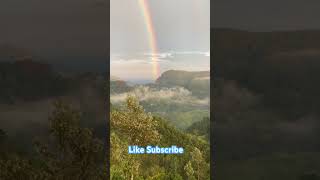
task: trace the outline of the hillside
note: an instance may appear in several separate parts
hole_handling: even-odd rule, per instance
[[[131,97],[126,100],[123,110],[114,109],[110,112],[111,122],[111,179],[139,179],[148,179],[154,177],[158,179],[196,179],[192,176],[196,176],[200,179],[208,179],[210,174],[209,169],[209,144],[196,136],[183,132],[167,124],[163,118],[156,117],[144,111],[144,107],[138,104],[137,99]],[[163,147],[168,147],[174,145],[185,148],[185,153],[177,156],[149,155],[141,155],[139,156],[127,154],[126,150],[130,144],[133,144],[143,146],[153,144]],[[138,167],[133,169],[127,170],[127,165]],[[188,173],[188,169],[194,172],[193,174]]]
[[[200,121],[204,118],[209,116],[209,107],[210,81],[209,72],[207,71],[194,72],[170,70],[163,73],[155,82],[150,84],[129,86],[126,82],[117,78],[112,78],[110,83],[111,103],[116,106],[120,106],[128,95],[133,95],[138,98],[141,103],[147,111],[164,118],[168,120],[170,124],[180,129],[185,130],[194,123]]]
[[[50,65],[43,63],[38,62],[31,60],[19,60],[21,61],[7,62],[0,62],[0,102],[4,102],[11,103],[17,100],[34,100],[45,97],[59,95],[65,92],[67,88],[67,80],[62,77],[58,74],[53,71]]]
[[[132,87],[127,84],[128,83],[124,81],[117,77],[113,76],[111,76],[110,79],[110,92],[111,94],[120,93],[128,92],[128,91],[132,90]]]
[[[167,87],[180,86],[185,88],[189,90],[195,95],[208,97],[210,92],[209,93],[210,85],[210,72],[208,71],[191,72],[187,71],[170,70],[161,74],[161,76],[157,79],[155,83],[160,86],[163,87]]]
[[[163,88],[182,87],[192,92],[192,94],[201,97],[209,97],[210,91],[210,72],[208,71],[192,71],[173,70],[169,70],[167,71],[162,73],[160,77],[153,83],[148,84],[144,85],[153,88]],[[122,93],[127,92],[131,90],[136,86],[134,85],[132,86],[127,82],[117,77],[111,75],[110,84],[110,92],[113,93]]]

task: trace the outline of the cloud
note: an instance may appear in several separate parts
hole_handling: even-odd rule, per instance
[[[173,69],[177,70],[196,71],[205,71],[209,70],[210,64],[210,52],[206,51],[170,51],[157,53],[143,52],[143,51],[138,53],[116,54],[111,54],[111,73],[127,81],[131,81],[135,79],[153,80],[154,75],[154,71],[155,65],[160,69],[160,73]]]
[[[159,1],[150,1],[149,5],[152,16],[153,26],[156,36],[156,42],[159,49],[166,51],[173,49],[192,49],[196,48],[205,49],[209,49],[210,45],[210,0],[163,0]],[[147,34],[144,20],[138,1],[118,0],[110,0],[110,22],[111,44],[111,52],[139,52],[148,50],[150,47],[148,34]],[[179,6],[179,10],[175,8]]]
[[[111,102],[114,103],[120,103],[125,101],[127,97],[131,95],[132,96],[136,97],[141,101],[160,101],[165,100],[172,103],[191,105],[206,106],[208,106],[210,101],[209,98],[205,98],[201,99],[194,96],[192,94],[190,91],[182,87],[166,88],[153,88],[146,86],[136,86],[132,91],[125,93],[115,94],[111,95]]]
[[[169,52],[153,53],[147,52],[141,53],[137,53],[129,55],[121,54],[116,54],[118,53],[111,54],[111,61],[137,61],[137,59],[141,62],[143,61],[150,62],[149,60],[156,58],[156,61],[161,62],[175,61],[174,60],[175,58],[180,55],[187,55],[192,56],[197,55],[201,55],[206,57],[210,57],[210,51],[167,51]]]
[[[144,59],[123,59],[119,58],[121,59],[115,59],[110,62],[120,64],[125,63],[127,64],[128,63],[134,63],[132,64],[139,63],[148,63],[148,61]]]
[[[153,57],[160,59],[169,58],[173,58],[173,53],[169,52],[166,52],[162,53],[144,53],[145,56],[150,56],[148,57],[155,58]]]
[[[201,55],[205,56],[210,57],[210,51],[176,51],[178,52],[174,52],[174,54],[179,55]]]

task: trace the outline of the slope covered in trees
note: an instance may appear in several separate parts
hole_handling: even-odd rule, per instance
[[[208,97],[210,93],[210,72],[208,71],[198,71],[194,72],[177,70],[168,70],[161,74],[161,76],[156,80],[155,84],[162,87],[173,87],[178,86],[183,87],[187,89],[193,93],[195,95],[202,97]]]
[[[149,113],[146,113],[135,97],[128,97],[125,107],[121,109],[113,109],[111,113],[111,179],[176,179],[209,179],[209,144],[203,139],[193,135],[182,132],[167,124],[162,118],[153,116]],[[185,149],[185,153],[181,155],[152,155],[148,154],[136,155],[128,155],[128,145],[137,145],[141,146],[150,145],[167,146],[176,145]]]
[[[49,120],[49,127],[50,137],[36,139],[34,142],[28,142],[34,144],[34,151],[32,155],[22,154],[15,149],[1,152],[0,157],[0,179],[5,180],[21,179],[28,180],[61,179],[72,179],[85,180],[90,179],[94,180],[107,179],[106,172],[106,156],[103,151],[103,143],[101,139],[98,139],[92,129],[85,128],[80,126],[80,112],[74,110],[68,105],[59,101],[54,104],[55,108]],[[2,143],[4,137],[1,138],[0,145],[2,150],[9,148],[7,144]]]
[[[57,73],[53,71],[50,65],[45,63],[36,62],[31,60],[19,60],[21,61],[7,62],[0,62],[0,103],[13,103],[17,100],[36,100],[47,97],[60,95],[66,92],[68,88],[68,81]]]
[[[169,70],[162,73],[162,74],[154,83],[133,85],[128,85],[131,84],[114,77],[110,82],[111,102],[116,106],[121,106],[127,96],[132,95],[138,98],[141,104],[146,111],[162,117],[172,125],[180,129],[187,129],[192,124],[200,120],[205,117],[209,117],[210,89],[210,82],[209,71],[191,71]]]

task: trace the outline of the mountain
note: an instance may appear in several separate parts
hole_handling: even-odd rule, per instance
[[[174,156],[165,156],[161,155],[157,156],[136,156],[135,161],[139,163],[139,170],[134,172],[144,179],[149,179],[153,177],[160,177],[156,179],[189,179],[185,174],[186,164],[194,159],[195,149],[198,155],[197,158],[198,167],[201,166],[197,172],[202,172],[198,179],[209,179],[209,170],[208,172],[210,158],[209,157],[209,143],[203,139],[196,136],[180,130],[169,124],[167,119],[157,116],[153,116],[149,113],[143,110],[145,107],[140,105],[136,98],[132,98],[126,101],[122,109],[112,109],[110,121],[111,127],[111,151],[117,153],[111,153],[111,173],[112,179],[130,179],[130,176],[126,177],[121,175],[121,173],[126,174],[126,163],[134,161],[129,156],[126,156],[126,152],[120,150],[128,147],[128,145],[133,144],[143,145],[146,144],[155,144],[161,147],[168,147],[174,145],[184,148],[185,153],[181,154],[178,159]],[[162,173],[155,176],[154,173],[148,173],[151,171],[156,171],[161,168]],[[173,168],[169,165],[173,165],[178,168]],[[195,163],[192,167],[196,167]]]
[[[139,100],[141,104],[147,112],[150,112],[156,115],[167,119],[170,123],[172,125],[180,129],[186,129],[195,122],[201,121],[204,117],[209,117],[209,109],[210,79],[210,75],[209,71],[204,71],[194,72],[184,71],[170,70],[163,73],[154,83],[146,84],[142,84],[130,86],[128,83],[112,76],[110,83],[111,100],[114,105],[119,105],[127,95],[125,92],[129,92],[135,95]]]
[[[7,62],[0,62],[0,102],[12,103],[16,100],[34,100],[45,97],[58,95],[66,91],[67,87],[67,83],[65,79],[58,74],[54,72],[49,64],[37,62],[32,60],[19,60],[21,61]]]
[[[189,71],[173,70],[169,70],[165,72],[154,82],[159,86],[164,87],[181,86],[189,90],[195,95],[202,96],[207,96],[208,98],[210,91],[210,72],[208,71],[203,71],[193,72]]]
[[[209,97],[210,91],[210,72],[208,71],[192,71],[173,70],[169,70],[163,73],[162,73],[160,77],[153,83],[146,84],[145,86],[147,86],[155,88],[171,87],[175,87],[179,86],[187,89],[192,92],[193,95],[201,97]],[[110,82],[110,89],[111,93],[120,93],[127,92],[131,90],[132,90],[135,85],[130,85],[129,82],[124,81],[117,77],[111,75]]]
[[[119,78],[111,75],[110,78],[110,92],[111,94],[120,93],[128,92],[128,91],[132,90],[132,87],[128,85],[128,83],[126,81],[122,80]]]

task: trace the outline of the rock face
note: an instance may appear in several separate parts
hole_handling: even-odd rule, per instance
[[[156,80],[156,84],[160,86],[168,87],[177,86],[181,86],[191,91],[194,95],[203,96],[208,96],[210,92],[210,72],[208,71],[200,71],[196,72],[184,71],[174,70],[170,70],[165,72]]]

